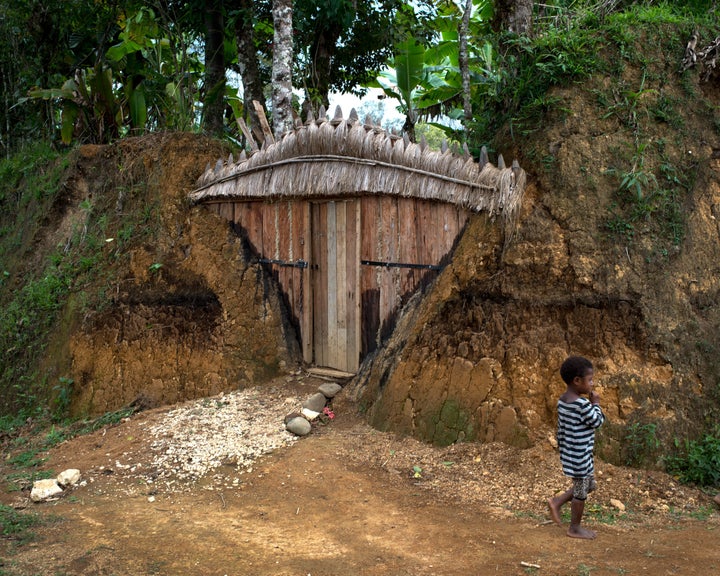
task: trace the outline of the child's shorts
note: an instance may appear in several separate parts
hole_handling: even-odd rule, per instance
[[[573,478],[573,498],[582,501],[586,500],[588,494],[597,488],[597,484],[593,475],[582,478]]]

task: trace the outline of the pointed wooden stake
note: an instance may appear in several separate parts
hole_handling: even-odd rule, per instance
[[[263,145],[267,144],[271,144],[275,142],[273,134],[269,124],[263,107],[259,101],[253,100],[253,104],[260,123],[264,138]]]

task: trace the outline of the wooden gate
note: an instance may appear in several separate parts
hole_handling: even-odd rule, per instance
[[[355,373],[362,359],[376,348],[393,329],[399,309],[419,286],[435,277],[450,253],[467,219],[467,211],[453,204],[409,198],[374,195],[351,199],[314,201],[298,199],[275,202],[245,201],[207,203],[208,207],[236,224],[246,238],[258,261],[267,267],[278,281],[288,310],[299,337],[305,362]]]
[[[314,363],[321,366],[327,366],[354,373],[359,367],[361,351],[360,278],[359,270],[360,250],[360,204],[358,200],[312,203],[312,254],[311,273],[313,293],[313,333]]]

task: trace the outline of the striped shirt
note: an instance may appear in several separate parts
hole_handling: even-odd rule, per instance
[[[557,437],[563,473],[571,478],[583,478],[593,475],[594,471],[593,452],[594,447],[595,431],[604,421],[604,416],[599,405],[592,405],[588,399],[580,397],[572,402],[558,401],[558,426]]]

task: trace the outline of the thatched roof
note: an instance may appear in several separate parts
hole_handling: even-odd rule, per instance
[[[232,155],[226,160],[219,160],[214,167],[208,166],[190,197],[193,203],[291,198],[338,198],[370,194],[380,194],[434,200],[455,204],[473,211],[488,211],[492,216],[502,213],[506,220],[513,220],[520,203],[525,183],[525,173],[515,161],[511,168],[506,168],[500,155],[497,167],[489,163],[484,149],[479,164],[467,153],[459,154],[446,149],[442,151],[431,150],[425,143],[411,143],[407,138],[391,134],[367,120],[362,124],[353,109],[348,119],[343,119],[339,106],[333,119],[310,120],[305,124],[298,123],[294,130],[285,133],[279,141],[264,144],[262,148],[248,155],[243,151],[239,159],[234,161]]]

